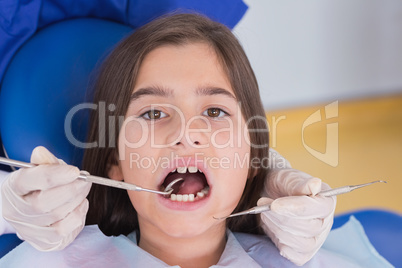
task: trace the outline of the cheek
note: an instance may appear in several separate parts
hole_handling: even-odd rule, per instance
[[[118,140],[119,144],[120,156],[125,156],[125,152],[129,149],[131,150],[135,149],[136,150],[140,149],[145,146],[146,146],[149,141],[149,129],[148,124],[143,120],[137,118],[133,116],[125,119],[120,131]]]
[[[249,133],[244,131],[247,130],[243,127],[236,129],[239,130],[235,132],[233,139],[236,139],[235,145],[237,149],[232,157],[231,162],[232,162],[232,166],[230,170],[230,174],[226,174],[232,179],[228,182],[236,188],[238,197],[237,201],[239,200],[244,190],[246,182],[247,182],[250,165],[250,153],[251,149],[248,141],[246,138]],[[244,126],[244,124],[241,125]]]
[[[149,172],[145,169],[137,168],[137,164],[134,164],[130,167],[122,162],[122,168],[125,182],[134,184],[142,187],[152,189],[156,187],[150,177]],[[154,201],[152,198],[155,197],[151,194],[143,193],[145,192],[127,191],[131,202],[136,211],[141,214],[150,209],[149,208]]]
[[[250,145],[249,137],[246,125],[242,118],[237,118],[240,116],[236,115],[231,118],[226,118],[227,121],[216,123],[212,123],[212,129],[210,137],[211,145],[217,148],[223,148],[228,147],[232,149],[239,149],[241,150],[246,147]]]
[[[227,146],[232,147],[236,144],[234,142],[236,136],[233,129],[229,128],[221,128],[213,131],[211,137],[211,145],[217,148],[221,148]]]
[[[220,159],[219,168],[216,164],[214,167],[219,174],[218,178],[221,178],[223,182],[222,187],[222,194],[232,199],[232,201],[237,203],[241,196],[243,192],[248,177],[250,158],[250,146],[243,140],[240,147],[228,147],[219,151]],[[230,191],[230,196],[226,195]]]

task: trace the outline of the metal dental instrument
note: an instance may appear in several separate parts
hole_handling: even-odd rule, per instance
[[[348,193],[356,189],[370,185],[378,182],[387,183],[387,182],[382,180],[378,180],[372,182],[363,184],[346,186],[341,187],[322,191],[317,194],[318,195],[326,197],[334,196],[346,193]],[[270,210],[270,204],[265,205],[257,206],[256,206],[244,211],[236,213],[223,217],[213,217],[214,219],[219,220],[220,220],[232,217],[250,214],[258,214]]]
[[[145,188],[132,184],[120,181],[117,181],[97,176],[92,175],[82,170],[78,178],[88,182],[122,189],[136,191],[144,191],[164,195],[169,195],[174,190],[166,191],[168,190],[162,191],[153,190]],[[24,168],[28,168],[36,166],[35,164],[23,162],[22,161],[14,160],[2,157],[0,157],[0,164],[3,164],[15,167]]]
[[[178,178],[174,180],[167,185],[164,191],[166,192],[170,192],[171,193],[173,191],[172,186],[178,182],[184,180],[183,178]]]
[[[348,193],[359,188],[360,188],[371,185],[372,184],[380,182],[383,183],[387,183],[387,182],[382,180],[379,180],[375,181],[363,184],[346,186],[336,188],[323,191],[319,192],[317,195],[323,196],[326,197],[334,196],[346,193]]]

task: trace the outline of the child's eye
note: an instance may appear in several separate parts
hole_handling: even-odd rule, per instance
[[[163,118],[167,116],[168,115],[159,110],[149,110],[140,116],[148,120],[155,120]]]
[[[221,109],[219,108],[211,108],[207,109],[207,110],[203,112],[203,115],[210,117],[217,118],[222,117],[226,115],[228,115],[228,113],[227,113]]]

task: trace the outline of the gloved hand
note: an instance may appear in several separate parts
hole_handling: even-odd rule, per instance
[[[42,251],[61,250],[71,243],[84,227],[86,214],[89,206],[88,201],[86,198],[92,184],[78,179],[80,171],[75,167],[67,165],[62,161],[58,159],[44,147],[38,147],[33,150],[31,157],[31,162],[39,165],[35,167],[21,169],[11,173],[3,184],[2,189],[2,208],[3,216],[15,229],[19,237],[28,242],[37,249]]]
[[[16,233],[15,229],[2,217],[0,217],[0,235],[12,233]],[[0,170],[0,188],[10,173],[5,171]],[[2,207],[1,203],[2,203],[1,197],[0,199],[0,208]]]
[[[290,164],[274,150],[270,150],[270,158],[275,160],[276,163],[285,163],[284,168],[278,170],[278,165],[271,165],[271,170],[264,187],[263,196],[256,205],[271,204],[271,210],[260,214],[263,230],[268,235],[279,250],[281,255],[288,259],[297,265],[302,265],[311,259],[320,248],[331,230],[336,203],[336,197],[327,197],[315,196],[319,191],[330,189],[330,187],[319,179],[311,176],[301,171],[290,168]]]

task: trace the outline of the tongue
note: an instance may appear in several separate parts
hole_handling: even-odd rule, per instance
[[[181,178],[185,179],[183,180],[185,181],[178,182],[173,185],[173,189],[174,189],[173,193],[176,194],[195,194],[203,189],[208,185],[206,179],[204,175],[200,173],[185,173],[183,174],[175,173],[173,174],[168,175],[163,184],[165,188],[170,182],[171,182],[176,179]]]
[[[184,176],[183,176],[185,180],[184,181],[180,186],[180,188],[178,192],[178,194],[196,194],[196,193],[201,191],[205,186],[204,179],[201,174],[186,174],[185,178]]]

